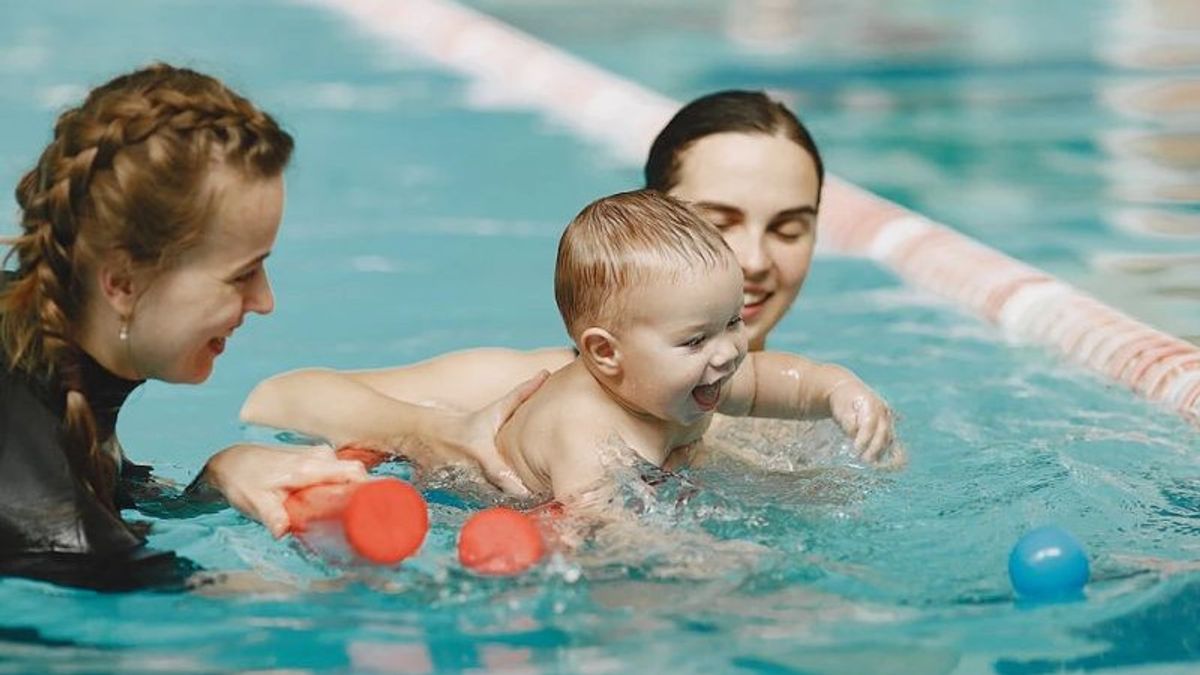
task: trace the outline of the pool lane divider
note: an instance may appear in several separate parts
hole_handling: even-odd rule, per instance
[[[1138,394],[1184,415],[1194,423],[1200,421],[1200,348],[1128,316],[1048,274],[835,176],[829,176],[824,187],[819,227],[823,245],[841,254],[871,258],[894,272],[909,285],[943,297],[997,325],[1012,341],[1045,345],[1073,361],[1125,385]],[[303,0],[338,11],[366,33],[415,53],[469,79],[468,95],[488,105],[534,109],[565,129],[609,149],[619,159],[640,165],[654,137],[681,104],[569,54],[488,15],[449,0]]]

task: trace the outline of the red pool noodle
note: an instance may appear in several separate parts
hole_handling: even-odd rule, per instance
[[[290,522],[290,531],[309,547],[338,561],[364,560],[373,564],[392,565],[415,553],[423,542],[429,527],[427,506],[421,494],[406,482],[394,478],[383,478],[359,483],[319,484],[296,490],[284,501]],[[369,468],[387,459],[385,455],[361,448],[345,447],[337,452],[340,459],[357,459]]]

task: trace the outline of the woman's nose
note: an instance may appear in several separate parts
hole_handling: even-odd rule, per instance
[[[269,279],[267,274],[264,270],[250,287],[248,296],[245,305],[246,311],[253,312],[260,314],[268,314],[274,310],[274,298]]]
[[[731,232],[726,236],[726,240],[735,254],[745,277],[750,278],[762,276],[770,267],[769,259],[766,252],[764,239],[758,232],[751,228],[743,227],[736,233]]]

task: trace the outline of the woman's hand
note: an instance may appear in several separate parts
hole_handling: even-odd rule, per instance
[[[832,417],[852,440],[862,459],[870,463],[898,466],[904,463],[904,453],[902,447],[894,441],[892,414],[886,403],[869,387],[856,377],[850,376],[840,381],[829,390],[829,406]]]
[[[424,456],[412,458],[425,468],[449,464],[477,465],[489,482],[510,495],[528,497],[529,491],[506,460],[499,453],[496,444],[496,436],[502,426],[511,416],[549,378],[549,371],[542,370],[493,403],[477,411],[465,414],[447,413],[424,441],[434,447]],[[404,452],[411,457],[411,452]]]
[[[283,503],[292,491],[315,484],[365,481],[368,473],[361,462],[337,460],[333,449],[326,446],[291,448],[243,444],[229,447],[213,456],[205,468],[201,479],[222,493],[230,505],[247,516],[263,523],[275,537],[280,537],[289,531],[290,522]]]

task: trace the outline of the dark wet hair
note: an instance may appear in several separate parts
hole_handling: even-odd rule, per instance
[[[809,153],[815,163],[819,190],[824,180],[824,169],[821,156],[810,133],[793,112],[781,103],[758,91],[729,90],[713,93],[694,100],[680,109],[657,136],[652,146],[644,168],[646,187],[668,193],[679,182],[680,156],[693,142],[712,134],[730,132],[773,134],[782,133]]]

